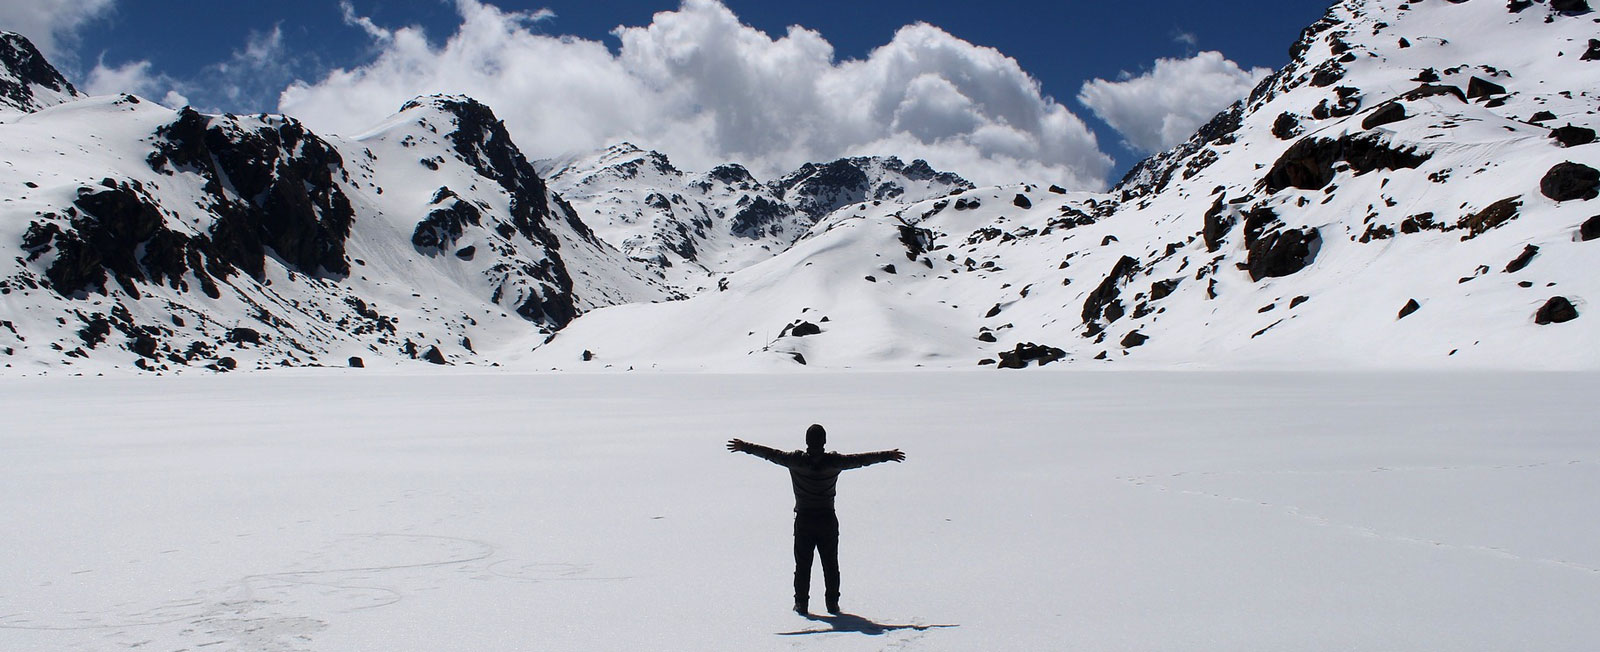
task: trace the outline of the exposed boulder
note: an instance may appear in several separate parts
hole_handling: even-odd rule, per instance
[[[1573,147],[1588,144],[1595,141],[1596,134],[1594,130],[1589,128],[1569,125],[1550,130],[1550,137],[1555,140],[1563,147]]]
[[[435,365],[446,365],[448,362],[443,354],[437,346],[430,346],[427,350],[420,358]]]
[[[1580,60],[1588,61],[1595,60],[1600,60],[1600,39],[1589,39],[1588,48],[1585,53],[1581,55]]]
[[[1554,11],[1566,13],[1581,14],[1591,11],[1591,7],[1586,0],[1551,0],[1551,7]]]
[[[1313,262],[1321,244],[1321,235],[1317,228],[1309,227],[1302,229],[1286,229],[1271,209],[1262,208],[1245,214],[1245,225],[1244,229],[1247,251],[1246,267],[1253,281],[1259,281],[1263,279],[1288,276],[1303,270]]]
[[[1033,363],[1043,366],[1065,358],[1067,353],[1059,348],[1027,342],[1018,344],[1011,351],[1003,351],[999,353],[999,362],[997,368],[1023,369]]]
[[[259,345],[261,342],[261,336],[259,332],[253,329],[245,327],[237,327],[229,330],[226,336],[228,342],[241,344],[246,343]]]
[[[1403,319],[1413,313],[1420,309],[1421,306],[1419,302],[1414,299],[1410,299],[1398,312],[1397,319]]]
[[[1128,333],[1120,342],[1121,346],[1125,348],[1132,348],[1140,346],[1149,340],[1149,337],[1136,330]]]
[[[1535,314],[1535,324],[1546,325],[1554,323],[1563,323],[1578,318],[1579,314],[1570,300],[1562,296],[1551,297]]]
[[[1397,102],[1391,102],[1382,105],[1362,120],[1362,129],[1371,129],[1383,125],[1404,120],[1408,117],[1404,105]]]
[[[1592,216],[1580,225],[1579,232],[1580,241],[1588,241],[1600,238],[1600,215]]]
[[[1472,76],[1469,80],[1466,92],[1467,99],[1486,99],[1494,96],[1507,94],[1507,90],[1503,86],[1476,76]]]
[[[1588,200],[1596,197],[1597,189],[1600,185],[1600,171],[1583,164],[1567,161],[1554,165],[1541,180],[1540,187],[1542,194],[1555,201],[1566,201],[1578,199]]]
[[[1468,231],[1467,235],[1462,236],[1462,240],[1468,240],[1514,219],[1519,215],[1519,209],[1521,205],[1520,196],[1515,196],[1496,201],[1478,212],[1465,216],[1458,222],[1457,227]]]
[[[1282,112],[1275,120],[1271,130],[1272,134],[1281,140],[1287,140],[1299,135],[1302,131],[1299,120],[1294,114],[1287,112]]]
[[[1526,268],[1529,263],[1536,257],[1539,252],[1539,247],[1532,245],[1526,245],[1524,251],[1517,257],[1508,263],[1504,271],[1507,273],[1514,273]]]
[[[1032,209],[1032,203],[1024,194],[1019,193],[1014,196],[1013,205],[1023,209]]]

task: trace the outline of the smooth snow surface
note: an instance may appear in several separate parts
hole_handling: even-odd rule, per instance
[[[313,370],[217,377],[0,379],[0,531],[0,650],[40,650],[883,650],[1585,650],[1600,638],[1599,440],[1590,414],[1600,377],[1594,374],[1363,374],[1123,372],[516,375],[439,373],[417,376]],[[902,448],[910,459],[848,472],[839,484],[845,610],[855,616],[811,621],[790,613],[790,488],[782,468],[722,449],[729,436],[797,448],[809,423],[826,423],[838,451]]]

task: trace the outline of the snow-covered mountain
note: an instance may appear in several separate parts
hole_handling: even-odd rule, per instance
[[[688,296],[716,287],[718,278],[787,250],[819,220],[843,205],[869,200],[902,204],[944,195],[973,185],[953,173],[935,171],[921,159],[908,165],[894,157],[854,157],[823,164],[808,164],[774,182],[759,181],[745,167],[730,162],[698,175],[677,169],[665,154],[623,143],[589,155],[542,162],[541,172],[549,178],[551,186],[570,201],[601,237]]]
[[[665,155],[624,144],[591,155],[540,163],[547,184],[486,107],[461,97],[420,98],[374,130],[354,138],[319,137],[285,116],[212,116],[163,108],[130,96],[83,99],[19,37],[6,37],[10,108],[0,114],[0,246],[14,250],[0,283],[0,361],[26,371],[343,364],[354,358],[572,368],[909,367],[1021,367],[1059,362],[1163,366],[1496,366],[1593,369],[1600,364],[1590,303],[1599,290],[1593,249],[1600,246],[1600,146],[1593,144],[1600,84],[1596,15],[1584,1],[1343,0],[1291,45],[1291,62],[1176,148],[1140,163],[1112,191],[1097,194],[1026,184],[976,188],[955,176],[890,157],[843,159],[763,182],[733,163],[697,175],[676,169]]]
[[[18,34],[0,31],[0,115],[14,111],[29,112],[83,97],[81,93],[52,66],[30,41]]]
[[[721,368],[740,365],[907,366],[1033,365],[1058,361],[1220,366],[1422,366],[1471,365],[1590,369],[1600,366],[1596,320],[1583,317],[1600,288],[1595,259],[1600,239],[1600,145],[1593,144],[1600,89],[1600,54],[1595,15],[1582,0],[1531,2],[1346,0],[1335,5],[1291,47],[1292,61],[1182,145],[1140,164],[1109,194],[1064,194],[1025,185],[983,188],[907,206],[855,204],[834,212],[788,252],[729,276],[724,290],[677,303],[610,307],[579,319],[533,356],[541,365]]]
[[[369,359],[418,359],[433,362],[493,363],[499,346],[525,346],[598,305],[666,299],[666,286],[631,269],[546,187],[487,106],[459,97],[418,98],[376,129],[352,139],[322,138],[285,116],[218,116],[164,108],[130,95],[60,101],[39,91],[61,77],[36,57],[28,67],[10,67],[16,88],[34,89],[34,101],[0,118],[0,245],[11,263],[0,278],[0,364],[19,370],[133,368],[152,370],[364,363]]]

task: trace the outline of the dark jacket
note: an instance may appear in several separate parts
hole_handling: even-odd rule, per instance
[[[893,451],[873,452],[847,455],[834,452],[826,452],[814,455],[808,451],[796,451],[788,452],[750,443],[747,452],[789,469],[796,502],[795,511],[800,513],[833,512],[837,478],[841,471],[893,460],[895,455]]]

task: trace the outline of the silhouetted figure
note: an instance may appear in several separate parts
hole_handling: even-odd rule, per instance
[[[813,550],[821,557],[826,589],[827,611],[839,615],[838,522],[834,509],[837,479],[841,471],[889,461],[902,462],[906,456],[898,449],[886,451],[845,455],[824,450],[826,432],[822,426],[813,424],[806,432],[807,450],[786,452],[736,439],[729,440],[728,451],[748,453],[789,468],[795,499],[794,551],[795,557],[795,612],[807,614]]]

